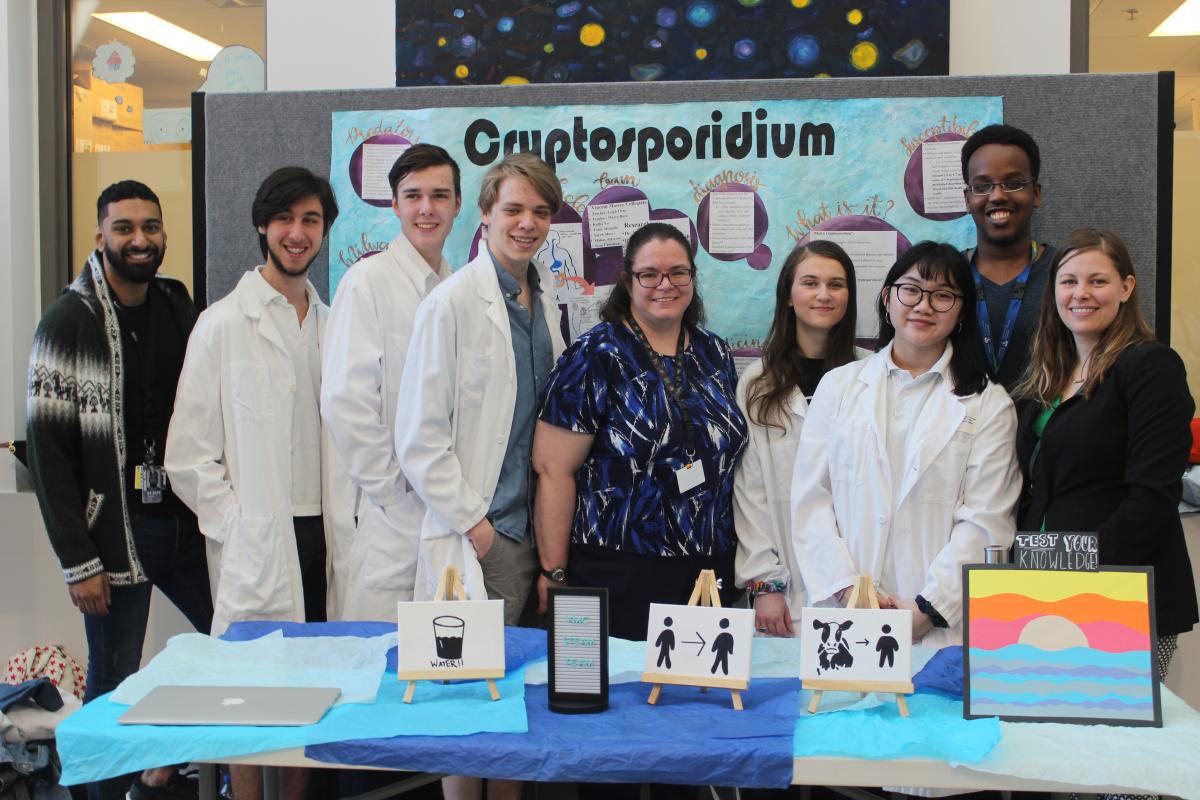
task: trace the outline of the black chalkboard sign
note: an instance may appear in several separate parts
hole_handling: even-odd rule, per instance
[[[1098,537],[1096,533],[1035,531],[1037,532],[1017,532],[1013,548],[1013,566],[1021,569],[1084,571],[1099,571],[1099,554]]]
[[[550,710],[561,713],[595,713],[607,709],[609,695],[607,593],[605,588],[552,587],[548,591],[548,702]]]

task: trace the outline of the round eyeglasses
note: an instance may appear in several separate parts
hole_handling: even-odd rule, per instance
[[[925,290],[914,284],[908,283],[894,283],[891,287],[900,303],[909,307],[915,307],[920,304],[924,296],[928,295],[931,308],[937,312],[945,312],[951,310],[958,300],[962,299],[962,295],[944,289],[932,290]]]
[[[634,273],[634,277],[642,288],[649,289],[657,289],[665,277],[672,286],[679,288],[687,286],[693,281],[693,271],[685,269],[671,271],[667,273],[662,273],[655,271],[643,271]]]

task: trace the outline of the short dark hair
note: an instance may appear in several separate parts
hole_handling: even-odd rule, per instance
[[[654,240],[664,240],[675,241],[684,248],[693,277],[693,297],[683,316],[684,325],[703,325],[706,318],[703,302],[695,278],[697,270],[692,247],[687,237],[675,226],[661,222],[650,222],[637,230],[627,242],[622,270],[617,276],[616,283],[600,311],[600,320],[618,325],[631,315],[631,292],[632,272],[635,256],[642,247]]]
[[[147,185],[135,180],[123,180],[110,185],[101,192],[97,200],[97,222],[102,224],[108,213],[108,207],[110,203],[131,199],[138,199],[152,202],[157,205],[161,216],[162,206],[158,197]]]
[[[989,144],[1014,145],[1024,150],[1030,163],[1031,177],[1035,182],[1039,181],[1041,162],[1040,151],[1034,139],[1025,131],[1009,125],[1001,124],[993,124],[980,129],[968,138],[961,151],[961,163],[964,181],[969,184],[969,160],[978,149]]]
[[[398,184],[409,174],[429,168],[445,165],[449,165],[452,172],[455,198],[461,197],[461,183],[460,168],[456,162],[444,148],[431,144],[415,144],[408,148],[395,162],[389,171],[388,178],[393,198],[395,197]]]
[[[891,322],[885,298],[898,279],[915,266],[923,280],[944,280],[961,296],[959,323],[948,339],[953,349],[949,365],[954,395],[963,397],[982,392],[986,387],[988,380],[987,363],[980,338],[977,321],[976,290],[969,263],[959,250],[950,244],[931,241],[923,241],[911,246],[895,263],[888,272],[876,303],[879,322],[878,344],[881,349],[895,338],[895,329]]]
[[[291,166],[277,169],[268,176],[259,187],[252,205],[252,222],[255,228],[267,226],[272,217],[287,210],[300,199],[316,195],[322,206],[324,233],[326,235],[338,215],[338,207],[332,188],[327,180],[302,167]],[[267,243],[265,234],[259,233],[260,248],[265,258],[267,254]]]

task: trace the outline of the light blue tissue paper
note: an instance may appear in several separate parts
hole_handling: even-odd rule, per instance
[[[119,725],[117,720],[129,707],[112,701],[112,693],[92,701],[60,724],[55,735],[63,765],[63,786],[93,781],[157,766],[199,761],[212,761],[233,756],[347,740],[412,735],[458,736],[479,733],[523,733],[529,730],[524,699],[524,669],[519,669],[496,681],[502,698],[492,702],[484,680],[443,685],[432,681],[419,681],[411,705],[401,702],[406,682],[398,681],[394,672],[384,673],[374,704],[349,703],[332,709],[316,725],[296,727]]]
[[[368,638],[351,636],[291,638],[277,631],[257,639],[245,641],[227,641],[195,633],[181,634],[171,638],[164,649],[145,668],[124,680],[110,696],[113,703],[132,705],[160,685],[307,687],[339,687],[342,692],[336,704],[373,702],[385,668],[387,651],[396,644],[396,632]]]
[[[1000,725],[995,719],[973,720],[962,719],[962,702],[935,695],[906,695],[910,716],[902,717],[895,702],[884,702],[876,708],[858,711],[850,710],[804,716],[796,721],[793,746],[795,756],[836,756],[875,759],[908,758],[933,758],[971,766],[985,757],[1000,740]],[[802,705],[811,695],[804,691],[801,698]]]

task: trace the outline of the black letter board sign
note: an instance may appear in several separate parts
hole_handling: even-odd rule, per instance
[[[549,709],[559,713],[593,713],[606,710],[608,706],[609,678],[607,600],[607,590],[603,588],[552,588],[548,589],[548,653]]]
[[[1013,566],[1022,569],[1086,571],[1095,571],[1099,570],[1098,549],[1098,536],[1094,533],[1064,532],[1042,532],[1019,532],[1015,535]]]

